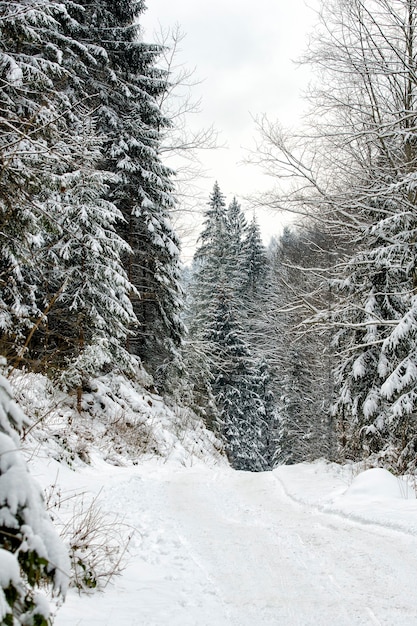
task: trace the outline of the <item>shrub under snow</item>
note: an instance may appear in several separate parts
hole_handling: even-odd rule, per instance
[[[36,590],[40,586],[48,586],[63,597],[67,588],[69,572],[69,563],[67,554],[47,514],[40,488],[30,475],[25,461],[21,453],[18,433],[27,423],[27,419],[13,400],[11,388],[5,378],[0,375],[0,624],[7,626],[45,626],[51,623],[51,615],[48,601],[45,596]]]

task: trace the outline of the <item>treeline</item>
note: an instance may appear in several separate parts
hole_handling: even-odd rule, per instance
[[[417,454],[417,258],[416,254],[417,226],[417,6],[410,0],[353,0],[349,2],[323,2],[318,24],[304,60],[316,70],[319,78],[309,92],[311,111],[302,130],[298,133],[288,132],[265,118],[258,121],[262,138],[255,158],[276,179],[277,189],[263,197],[262,202],[271,207],[292,211],[305,226],[311,223],[329,244],[315,246],[320,258],[314,271],[305,269],[306,278],[315,274],[321,289],[294,290],[293,308],[304,309],[304,322],[297,328],[309,342],[320,334],[329,338],[330,369],[333,387],[330,417],[334,421],[338,458],[358,460],[371,457],[398,472],[415,471]],[[323,378],[325,370],[321,365],[317,371],[318,381]]]
[[[314,267],[322,261],[321,254],[324,245],[329,243],[320,232],[286,229],[281,237],[272,241],[268,249],[263,245],[259,227],[255,217],[248,224],[239,203],[234,198],[228,206],[217,182],[207,205],[204,224],[188,281],[186,322],[189,330],[185,344],[185,356],[188,392],[195,409],[201,413],[207,424],[221,435],[230,463],[237,469],[256,471],[272,469],[276,464],[297,462],[334,454],[334,431],[330,416],[333,389],[331,380],[329,338],[327,333],[306,337],[297,332],[297,327],[303,324],[305,312],[299,301],[302,293],[317,292],[316,301],[323,304],[323,286]]]

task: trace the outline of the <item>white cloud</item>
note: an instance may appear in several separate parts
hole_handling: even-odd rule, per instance
[[[181,43],[181,62],[191,68],[196,67],[196,76],[204,81],[194,89],[196,99],[202,99],[201,113],[190,123],[194,126],[206,127],[212,124],[219,130],[221,142],[225,142],[229,149],[203,154],[203,163],[209,174],[207,179],[201,181],[201,187],[209,193],[216,178],[226,193],[241,196],[267,188],[271,182],[259,170],[237,165],[245,156],[245,149],[254,145],[255,126],[251,116],[266,113],[271,119],[279,119],[286,125],[296,125],[303,108],[301,93],[308,83],[308,72],[303,68],[297,68],[293,61],[305,50],[307,34],[314,20],[314,13],[305,5],[304,0],[259,0],[255,3],[247,0],[212,0],[208,4],[189,0],[148,0],[149,8],[142,22],[147,30],[144,39],[152,39],[152,31],[158,28],[158,21],[164,29],[179,24],[186,36]],[[281,227],[282,216],[272,217],[266,214],[260,217],[265,233],[272,234]]]

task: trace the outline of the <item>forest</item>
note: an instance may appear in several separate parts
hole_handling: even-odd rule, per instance
[[[174,217],[182,212],[182,199],[175,171],[166,164],[177,122],[166,105],[178,80],[159,64],[165,46],[142,41],[141,17],[146,9],[143,0],[89,1],[20,0],[0,3],[0,341],[2,372],[0,391],[0,487],[10,488],[9,468],[23,471],[15,449],[26,419],[12,399],[8,378],[17,371],[41,374],[71,397],[80,416],[93,379],[113,372],[133,381],[142,368],[149,377],[148,385],[172,403],[191,410],[219,440],[231,468],[255,472],[322,458],[341,463],[365,460],[397,474],[415,474],[417,446],[417,7],[412,0],[323,0],[317,27],[301,62],[314,70],[303,127],[293,131],[262,115],[256,120],[258,143],[250,159],[273,179],[272,191],[258,195],[247,208],[223,194],[220,177],[198,209],[203,219],[192,264],[184,268]],[[0,561],[11,575],[0,575],[0,623],[48,625],[31,589],[42,579],[60,588],[59,573],[48,567],[48,555],[35,544],[21,550],[27,511],[43,508],[29,485],[16,506],[6,497],[0,501]],[[257,206],[292,213],[293,223],[264,244],[256,217]]]

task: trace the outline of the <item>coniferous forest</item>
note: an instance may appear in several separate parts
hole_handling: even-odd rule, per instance
[[[162,162],[161,140],[175,123],[161,112],[160,96],[169,91],[171,76],[157,67],[161,47],[141,41],[140,18],[146,7],[140,2],[57,3],[48,1],[1,3],[2,172],[1,181],[1,350],[10,367],[45,373],[67,390],[76,390],[79,404],[89,377],[114,368],[133,376],[138,359],[154,378],[155,384],[190,403],[210,428],[221,434],[231,465],[253,471],[320,456],[355,459],[382,453],[400,471],[413,462],[415,449],[414,403],[417,374],[414,351],[414,92],[414,7],[405,1],[389,12],[384,2],[375,2],[379,12],[371,15],[362,2],[324,7],[323,22],[333,25],[332,31],[313,40],[304,60],[322,71],[320,86],[312,89],[311,129],[295,137],[264,117],[257,122],[261,139],[254,158],[284,185],[256,200],[263,205],[292,211],[297,219],[265,247],[255,215],[249,221],[236,198],[226,200],[217,181],[202,211],[205,220],[186,281],[182,276],[179,240],[169,218],[179,202],[175,190],[175,173]]]
[[[224,453],[233,469],[257,472],[324,457],[335,462],[368,460],[398,473],[416,473],[417,453],[417,8],[413,0],[323,0],[319,24],[302,61],[316,72],[308,95],[309,109],[303,128],[291,132],[264,116],[257,119],[258,144],[250,159],[275,180],[273,190],[247,202],[224,197],[221,176],[199,208],[203,220],[191,266],[182,268],[180,238],[173,226],[173,215],[182,212],[175,171],[166,165],[162,143],[175,129],[175,123],[160,105],[170,92],[175,78],[160,66],[162,45],[142,41],[141,18],[146,8],[142,0],[90,1],[23,0],[0,3],[0,342],[4,377],[17,370],[43,374],[73,398],[79,413],[92,378],[114,371],[134,380],[140,367],[152,378],[152,386],[171,401],[190,408],[221,441]],[[42,577],[51,582],[57,575],[35,548],[19,561],[25,573],[26,589],[11,578],[1,599],[21,617],[21,624],[41,624],[30,589]],[[6,450],[26,421],[14,407],[6,379],[0,388],[0,431]],[[268,241],[263,241],[256,215],[256,206],[292,213],[292,223]],[[0,517],[0,551],[16,551],[25,515],[15,511],[13,519]],[[12,624],[6,610],[2,624]]]

